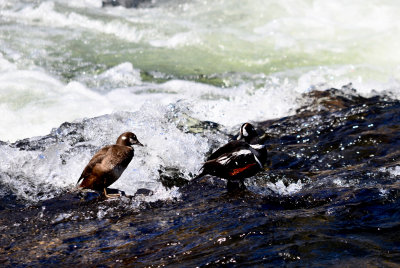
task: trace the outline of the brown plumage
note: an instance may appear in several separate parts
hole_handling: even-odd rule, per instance
[[[143,146],[138,140],[135,134],[131,132],[125,132],[119,136],[115,145],[105,146],[96,153],[89,162],[83,171],[77,183],[81,181],[79,187],[101,191],[103,191],[107,197],[106,188],[116,181],[122,174],[130,162],[134,155],[134,150],[132,146],[135,145]]]

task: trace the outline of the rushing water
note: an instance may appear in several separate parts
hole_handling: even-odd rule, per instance
[[[237,266],[241,265],[294,266],[358,265],[395,266],[400,264],[400,64],[400,5],[395,1],[235,1],[206,1],[162,0],[143,3],[138,9],[102,8],[100,0],[45,1],[3,0],[0,4],[0,113],[0,265],[23,265],[164,266]],[[270,161],[264,172],[246,180],[247,192],[227,193],[224,181],[214,176],[191,182],[209,152],[236,136],[240,123],[252,121],[266,138]],[[84,166],[99,147],[113,143],[123,131],[134,131],[145,147],[136,148],[134,160],[113,187],[127,194],[116,200],[103,200],[95,193],[76,193],[74,186]]]

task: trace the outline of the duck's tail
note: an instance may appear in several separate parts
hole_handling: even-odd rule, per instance
[[[76,186],[80,187],[79,186],[79,183],[83,180],[83,176],[81,176],[78,180],[76,184]]]

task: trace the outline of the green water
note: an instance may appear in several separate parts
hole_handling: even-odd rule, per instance
[[[325,1],[235,1],[162,1],[151,8],[135,10],[105,8],[77,7],[73,3],[68,6],[61,2],[38,1],[30,4],[22,4],[18,10],[9,3],[1,19],[0,36],[2,40],[2,52],[5,58],[23,65],[30,63],[44,68],[68,81],[75,79],[84,73],[94,75],[123,62],[131,62],[133,66],[144,72],[156,71],[176,78],[190,79],[233,72],[238,73],[268,74],[307,67],[350,65],[358,66],[367,65],[382,69],[387,78],[391,76],[398,77],[392,70],[397,68],[400,57],[397,49],[400,39],[398,24],[400,19],[396,15],[400,8],[396,1],[355,1],[350,4],[343,1],[333,3]],[[9,56],[7,50],[12,50],[20,55],[17,60]],[[370,76],[361,70],[359,75]]]

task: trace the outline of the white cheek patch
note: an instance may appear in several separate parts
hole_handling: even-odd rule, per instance
[[[130,140],[129,140],[131,144],[134,144],[135,142],[131,137]]]
[[[243,136],[247,137],[248,135],[248,133],[244,127],[243,129]]]
[[[124,136],[123,135],[122,140],[126,140],[127,138],[128,137]]]

